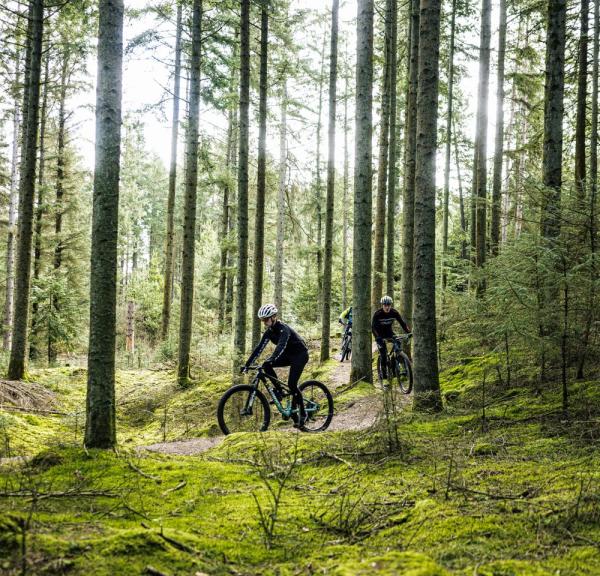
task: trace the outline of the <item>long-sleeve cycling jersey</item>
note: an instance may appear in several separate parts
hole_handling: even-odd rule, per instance
[[[275,363],[282,355],[293,357],[300,354],[305,355],[308,351],[306,344],[303,340],[292,328],[280,321],[276,321],[274,325],[266,329],[259,343],[250,356],[246,363],[246,367],[250,365],[258,358],[265,348],[269,341],[277,345],[271,356],[264,362]]]
[[[351,325],[352,323],[352,306],[350,306],[350,307],[343,311],[339,318],[339,319],[344,325],[347,321],[347,323]]]
[[[410,332],[409,327],[396,309],[392,308],[387,313],[381,308],[375,312],[372,318],[372,332],[375,338],[392,338],[394,334],[392,326],[394,320],[398,321],[405,332]]]

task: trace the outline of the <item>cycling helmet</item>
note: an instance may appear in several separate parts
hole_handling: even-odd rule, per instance
[[[265,304],[259,309],[257,314],[259,319],[264,319],[269,318],[277,314],[278,310],[273,304]]]
[[[393,305],[393,301],[391,297],[387,295],[386,295],[381,298],[380,303],[383,305]]]

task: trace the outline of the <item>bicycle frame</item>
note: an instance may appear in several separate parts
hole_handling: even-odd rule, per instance
[[[289,419],[293,413],[299,411],[292,408],[292,402],[288,401],[285,408],[275,392],[275,386],[278,385],[281,389],[284,395],[291,398],[291,391],[285,383],[265,373],[261,366],[251,366],[250,369],[255,369],[257,372],[252,382],[252,386],[257,390],[261,382],[266,389],[275,406],[284,419]],[[255,399],[255,394],[253,393],[248,396],[248,401],[244,409],[250,413]],[[273,385],[269,387],[269,382]]]

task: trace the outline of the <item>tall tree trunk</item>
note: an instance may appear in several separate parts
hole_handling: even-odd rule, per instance
[[[110,448],[116,445],[115,375],[116,288],[120,152],[123,34],[123,0],[100,0],[99,9],[98,53],[96,105],[96,134],[90,289],[90,325],[86,411],[85,446],[92,448]]]
[[[228,125],[225,158],[225,181],[223,185],[223,198],[221,219],[220,242],[219,298],[219,333],[223,333],[225,329],[226,307],[226,289],[228,273],[229,245],[229,231],[231,215],[230,205],[231,201],[231,188],[230,184],[232,147],[234,147],[233,137],[234,135],[234,112],[231,108],[228,112]],[[234,73],[232,70],[232,81],[234,77]]]
[[[589,0],[581,0],[580,21],[580,31],[578,65],[577,106],[575,140],[575,184],[579,199],[583,209],[585,211],[586,179],[586,120],[587,110],[586,106],[587,100],[588,52],[588,40]]]
[[[322,363],[329,358],[329,350],[331,315],[331,295],[333,252],[333,228],[335,181],[335,146],[337,82],[337,60],[339,0],[332,0],[331,40],[330,53],[329,100],[328,135],[328,156],[327,179],[326,214],[325,245],[323,279],[323,293],[322,326],[320,359]]]
[[[236,357],[234,361],[234,373],[242,361],[246,348],[246,315],[248,252],[248,152],[249,130],[249,93],[250,71],[250,25],[249,20],[250,0],[241,0],[240,51],[240,87],[239,110],[239,138],[238,161],[238,202],[237,227],[238,243],[236,293],[236,312],[234,342],[234,349]]]
[[[389,135],[390,121],[389,114],[391,85],[391,69],[390,62],[392,47],[391,29],[392,23],[392,0],[386,0],[384,44],[384,56],[381,107],[381,124],[379,138],[379,151],[377,181],[377,190],[375,216],[374,250],[373,257],[373,282],[371,304],[373,311],[379,307],[379,301],[382,295],[384,272],[383,268],[384,260],[384,247],[385,235],[388,164]]]
[[[549,239],[556,239],[560,232],[560,204],[562,180],[563,119],[564,109],[564,74],[566,27],[566,0],[548,0],[548,7],[546,49],[545,82],[544,139],[542,163],[543,183],[546,188],[542,202],[541,219],[541,232],[543,237]]]
[[[397,0],[390,0],[391,6],[390,12],[391,22],[391,36],[389,58],[390,80],[389,127],[389,142],[388,181],[387,223],[386,230],[387,234],[386,259],[386,292],[390,297],[394,298],[394,274],[395,240],[396,204],[396,187],[397,171],[396,167],[397,157],[397,128],[396,124],[397,112],[397,54],[398,50],[397,41]]]
[[[11,161],[10,194],[9,200],[8,223],[6,255],[6,287],[3,320],[3,348],[6,352],[11,349],[12,337],[14,294],[15,236],[17,220],[18,190],[19,183],[18,178],[19,152],[19,145],[21,130],[21,110],[18,90],[20,79],[20,66],[21,62],[20,51],[17,50],[15,61],[15,80],[14,84],[15,94],[15,101],[13,113],[13,135]]]
[[[283,274],[284,252],[285,230],[285,199],[287,164],[287,147],[286,143],[287,135],[287,79],[284,72],[281,100],[280,139],[280,144],[279,148],[280,152],[279,162],[277,214],[277,229],[274,274],[274,301],[277,308],[281,311],[283,304]]]
[[[188,383],[190,372],[190,356],[193,315],[196,212],[198,169],[198,133],[200,98],[200,71],[202,20],[202,0],[194,0],[193,6],[191,70],[188,123],[186,137],[187,173],[186,171],[183,235],[181,304],[179,336],[178,371],[178,384],[185,387]]]
[[[55,225],[55,245],[53,266],[55,277],[59,275],[62,264],[64,247],[62,235],[62,224],[64,209],[65,151],[66,129],[66,97],[69,78],[69,55],[65,50],[61,73],[59,103],[57,147],[56,186]],[[48,334],[48,361],[51,365],[56,361],[57,355],[55,335],[49,329]],[[51,304],[53,314],[59,314],[61,304],[58,294],[53,294]]]
[[[357,39],[355,141],[354,198],[353,273],[353,342],[351,376],[351,382],[363,381],[372,382],[371,353],[371,333],[370,329],[371,311],[370,304],[371,276],[372,181],[372,114],[373,52],[373,0],[358,0],[357,17]]]
[[[42,237],[42,221],[45,210],[45,175],[46,121],[48,102],[49,68],[49,56],[47,55],[45,59],[45,67],[44,74],[42,104],[40,114],[39,147],[39,161],[37,177],[37,204],[35,214],[33,268],[33,280],[34,284],[39,281],[41,269]],[[31,308],[31,317],[29,349],[29,358],[36,359],[38,355],[37,341],[39,306],[37,301],[33,301]]]
[[[32,232],[36,166],[37,162],[37,148],[41,70],[44,0],[30,0],[31,33],[27,41],[30,46],[29,72],[25,89],[28,93],[24,125],[24,152],[21,165],[19,192],[19,212],[17,260],[15,279],[15,295],[13,337],[7,378],[14,380],[23,378],[26,366],[28,325],[30,296]]]
[[[164,279],[161,327],[161,337],[164,341],[167,337],[170,323],[173,286],[174,260],[174,220],[176,185],[177,169],[177,150],[178,146],[180,90],[181,77],[182,29],[182,6],[179,2],[177,6],[175,52],[175,62],[172,115],[171,143],[169,177],[167,205],[167,212]]]
[[[325,62],[326,35],[324,33],[321,55],[321,63],[319,81],[319,91],[318,118],[316,136],[316,202],[317,224],[317,249],[316,253],[317,267],[317,309],[320,311],[322,307],[323,297],[323,276],[322,225],[322,190],[321,167],[320,159],[321,157],[321,139],[322,123],[323,93]]]
[[[500,16],[498,46],[497,84],[496,107],[496,129],[493,174],[492,207],[490,237],[491,251],[493,255],[498,255],[500,240],[500,224],[501,206],[504,135],[504,80],[506,41],[507,13],[506,0],[500,0]]]
[[[448,254],[449,210],[450,182],[451,149],[452,139],[453,94],[454,84],[454,63],[456,8],[457,0],[452,0],[450,30],[450,38],[448,62],[448,93],[446,117],[446,137],[445,156],[444,179],[443,212],[442,251],[442,289],[445,290],[447,282],[446,261]]]
[[[414,209],[416,140],[418,66],[419,48],[419,25],[420,15],[419,0],[411,0],[410,7],[409,42],[410,48],[408,92],[405,119],[405,158],[402,225],[402,259],[400,310],[408,324],[412,325],[413,305],[413,277],[414,241]]]
[[[467,242],[466,238],[468,230],[463,191],[461,172],[460,160],[457,139],[457,133],[455,125],[453,125],[454,128],[453,133],[455,160],[458,184],[459,196],[459,204],[460,224],[463,238],[461,242],[461,258],[465,260],[467,259]]]
[[[436,338],[435,263],[435,188],[437,133],[438,79],[440,15],[440,0],[421,0],[418,61],[419,67],[417,129],[417,148],[415,178],[415,212],[414,321],[414,407],[418,410],[441,410],[442,404],[439,383]]]
[[[348,221],[349,217],[348,210],[348,195],[349,173],[348,127],[348,111],[349,89],[349,79],[350,75],[347,70],[345,78],[344,118],[344,152],[343,174],[342,223],[342,309],[345,310],[348,304],[348,290],[347,286],[348,268]]]
[[[254,347],[258,344],[261,334],[261,322],[257,315],[259,309],[262,303],[262,290],[264,266],[264,213],[266,189],[266,143],[267,129],[268,39],[268,9],[267,0],[262,0],[261,7],[261,34],[259,104],[259,141],[257,175],[257,185],[255,223],[255,235],[253,269],[253,297],[252,320],[252,346]]]
[[[473,196],[475,207],[475,265],[479,268],[483,267],[486,258],[487,190],[487,149],[489,81],[490,63],[491,19],[491,0],[482,0],[480,44],[479,55],[479,77],[477,111],[473,181]],[[484,282],[480,280],[477,284],[478,294],[484,289]]]
[[[584,332],[577,365],[577,379],[583,379],[585,364],[588,354],[588,347],[593,325],[597,317],[596,290],[597,277],[596,250],[596,207],[598,170],[597,166],[598,148],[598,84],[600,37],[600,2],[596,0],[594,4],[594,27],[592,73],[592,91],[589,177],[589,230],[591,261],[589,282],[588,307],[589,312],[586,316]]]

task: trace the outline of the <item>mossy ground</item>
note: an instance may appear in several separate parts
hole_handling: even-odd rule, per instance
[[[173,374],[159,371],[125,371],[118,373],[119,451],[86,451],[80,447],[85,373],[78,369],[51,369],[32,373],[32,378],[56,392],[63,415],[19,414],[0,410],[3,456],[28,455],[27,463],[11,461],[0,467],[0,574],[21,574],[24,542],[28,574],[145,574],[151,567],[165,574],[331,574],[340,576],[370,574],[518,576],[523,575],[600,575],[600,425],[600,387],[597,381],[570,384],[571,410],[568,421],[561,416],[559,386],[548,387],[541,396],[524,389],[488,385],[484,396],[480,381],[482,360],[455,367],[441,374],[448,406],[442,415],[418,416],[405,409],[397,423],[400,449],[388,452],[385,422],[369,433],[351,431],[310,435],[287,432],[231,436],[213,450],[195,457],[177,457],[135,451],[135,445],[215,433],[214,412],[219,395],[230,383],[227,375],[211,375],[183,391],[175,388]],[[342,399],[374,393],[372,388],[353,387]],[[282,485],[274,529],[270,534],[268,524],[275,514],[273,497]],[[326,379],[332,363],[318,377]],[[261,526],[259,506],[267,527]]]

